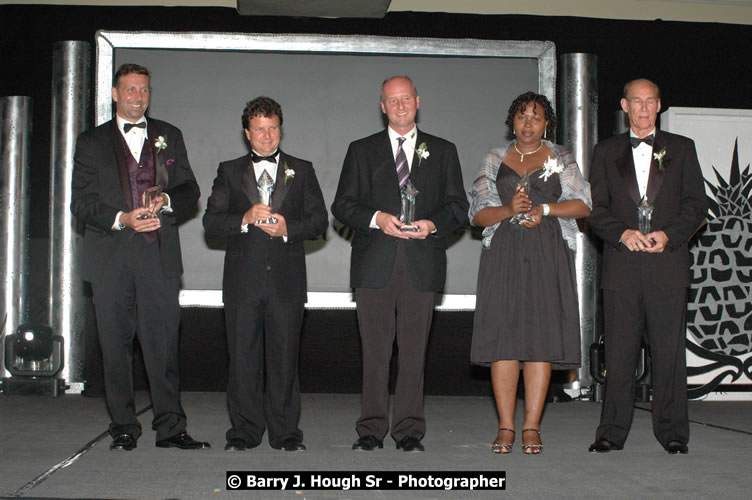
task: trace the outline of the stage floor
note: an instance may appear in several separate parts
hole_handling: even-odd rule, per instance
[[[668,456],[653,437],[649,404],[638,404],[629,440],[623,451],[600,455],[587,453],[599,418],[600,405],[589,402],[548,403],[541,433],[546,448],[540,456],[526,456],[521,453],[519,435],[513,453],[503,456],[492,455],[489,447],[498,426],[491,397],[430,396],[426,398],[427,433],[423,441],[426,453],[403,453],[387,438],[384,449],[368,452],[353,452],[351,446],[356,437],[354,423],[359,411],[359,395],[344,394],[303,394],[302,426],[308,451],[292,454],[271,449],[266,441],[253,451],[229,453],[223,450],[228,422],[223,393],[183,393],[189,432],[197,439],[211,441],[212,449],[195,451],[155,448],[150,409],[141,416],[144,432],[135,451],[109,451],[110,438],[105,433],[109,421],[103,399],[69,395],[58,398],[39,396],[0,396],[0,495],[33,498],[101,498],[105,499],[231,497],[276,498],[495,498],[507,495],[514,498],[750,498],[749,458],[752,453],[752,402],[690,402],[691,433],[690,452],[687,456]],[[371,491],[359,490],[227,491],[224,476],[227,471],[506,471],[507,491]],[[138,393],[138,410],[149,405],[147,393]],[[522,409],[518,407],[517,429],[522,427]]]

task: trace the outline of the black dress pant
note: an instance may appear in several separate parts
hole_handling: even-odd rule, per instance
[[[653,430],[658,441],[665,447],[669,441],[689,442],[689,433],[687,398],[687,375],[685,350],[687,293],[685,288],[673,289],[662,289],[646,286],[639,290],[603,290],[605,328],[606,386],[600,424],[596,432],[596,439],[606,439],[622,446],[626,440],[632,421],[635,392],[635,376],[643,333],[647,332],[647,341],[650,349],[653,396],[652,411]]]
[[[99,339],[102,350],[104,370],[105,394],[112,420],[109,431],[112,436],[127,432],[137,438],[141,435],[141,426],[136,416],[133,384],[132,365],[134,335],[138,335],[143,354],[154,412],[152,424],[157,440],[165,439],[184,431],[186,427],[186,417],[180,402],[179,383],[179,333],[180,309],[178,300],[180,281],[179,277],[167,278],[162,275],[158,242],[148,243],[142,235],[134,233],[128,244],[119,249],[92,284]]]
[[[298,372],[299,343],[304,311],[304,303],[298,300],[287,302],[274,298],[253,296],[238,301],[232,300],[225,303],[225,312],[230,365],[227,398],[231,427],[226,433],[227,440],[242,439],[251,448],[261,443],[264,432],[268,429],[270,446],[279,450],[286,439],[295,438],[302,441],[303,433],[298,427],[301,411],[301,405]]]

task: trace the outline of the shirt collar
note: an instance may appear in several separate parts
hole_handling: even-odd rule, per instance
[[[390,142],[395,143],[399,137],[405,137],[406,141],[404,142],[414,145],[416,141],[417,137],[417,125],[414,126],[407,134],[403,135],[398,134],[395,130],[388,126],[387,128],[390,140]]]

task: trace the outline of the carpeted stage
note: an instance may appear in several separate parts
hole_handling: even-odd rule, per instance
[[[184,392],[183,399],[192,436],[213,443],[210,450],[190,451],[155,448],[150,409],[140,417],[145,430],[136,449],[130,452],[109,451],[108,418],[103,399],[71,395],[55,398],[40,396],[0,396],[0,495],[30,498],[66,498],[143,499],[218,497],[286,498],[526,498],[749,498],[749,457],[752,451],[752,402],[690,402],[691,438],[689,456],[668,456],[652,436],[649,404],[638,404],[629,441],[624,450],[600,456],[586,452],[598,421],[600,404],[581,401],[548,404],[542,428],[545,450],[539,457],[521,454],[519,436],[511,455],[493,456],[489,444],[495,438],[496,419],[492,398],[469,396],[427,396],[426,403],[428,430],[424,442],[427,452],[412,454],[396,450],[393,441],[387,437],[384,449],[369,452],[354,452],[349,448],[355,439],[354,422],[358,414],[359,396],[351,394],[303,394],[302,426],[308,451],[300,453],[288,453],[271,449],[266,442],[251,451],[230,453],[223,451],[224,433],[228,424],[223,392]],[[232,471],[506,471],[507,491],[415,491],[317,490],[236,492],[225,489],[225,472]],[[139,391],[137,409],[148,406],[148,393]],[[519,430],[523,415],[518,407],[517,425]]]

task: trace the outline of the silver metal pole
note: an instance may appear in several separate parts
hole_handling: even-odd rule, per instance
[[[559,69],[560,81],[559,141],[572,152],[586,179],[589,177],[590,157],[597,138],[598,87],[597,82],[597,58],[594,54],[573,53],[561,55]],[[590,372],[590,346],[596,339],[597,269],[597,252],[586,231],[578,234],[575,260],[579,305],[582,365],[578,370],[578,379],[571,384],[570,388],[581,393],[588,391],[594,382]]]
[[[615,135],[629,131],[630,127],[628,117],[626,113],[620,109],[614,112],[614,127],[613,131]]]
[[[54,332],[64,338],[65,361],[61,375],[70,386],[69,392],[79,393],[83,390],[85,341],[85,301],[80,273],[79,250],[83,243],[83,237],[70,210],[74,150],[77,136],[87,128],[91,87],[91,49],[89,43],[80,41],[64,41],[53,44],[53,64],[52,69],[50,211],[49,218],[50,240],[49,322]]]
[[[0,115],[1,119],[0,142],[0,236],[0,240],[4,241],[0,255],[0,270],[2,274],[3,294],[3,306],[0,312],[0,337],[14,333],[18,326],[28,320],[28,313],[26,303],[28,288],[28,269],[29,177],[32,123],[32,98],[27,96],[10,96],[0,98]],[[0,372],[4,378],[11,375],[5,369],[4,363],[0,363]],[[1,359],[4,359],[4,342],[0,347]]]

